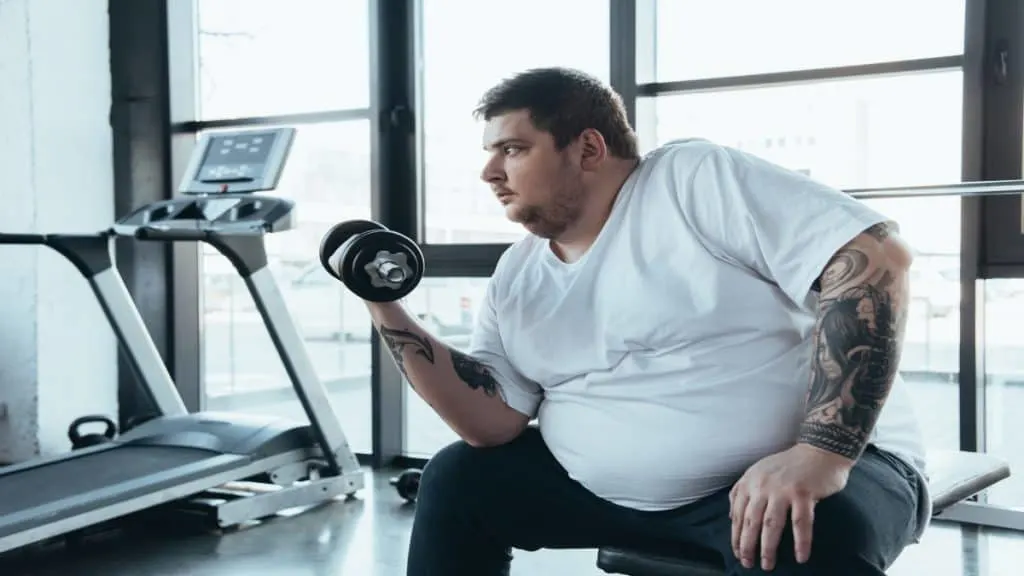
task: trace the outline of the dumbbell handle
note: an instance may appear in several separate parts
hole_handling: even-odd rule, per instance
[[[403,283],[406,279],[406,270],[401,266],[389,258],[380,258],[375,261],[375,265],[376,271],[382,280],[392,283]]]

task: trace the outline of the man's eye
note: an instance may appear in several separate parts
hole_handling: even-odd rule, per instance
[[[511,155],[517,153],[522,149],[518,146],[512,145],[506,145],[503,149],[504,155]]]

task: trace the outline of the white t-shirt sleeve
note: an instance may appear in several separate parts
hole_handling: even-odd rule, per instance
[[[719,258],[750,269],[776,284],[798,305],[804,304],[812,285],[838,250],[872,225],[889,221],[886,217],[846,193],[746,153],[717,146],[704,154],[695,165],[689,152],[674,152],[672,160],[676,186],[683,215],[709,250]]]
[[[499,328],[495,298],[498,280],[496,271],[495,278],[490,279],[483,302],[479,308],[468,352],[473,358],[488,366],[497,383],[508,406],[532,419],[536,416],[539,405],[542,399],[542,391],[540,386],[522,375],[508,358]]]

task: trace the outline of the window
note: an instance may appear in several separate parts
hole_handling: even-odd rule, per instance
[[[638,28],[653,30],[655,38],[651,41],[654,58],[638,49],[638,78],[640,82],[663,82],[757,74],[955,55],[963,53],[965,0],[868,0],[852,3],[833,3],[816,0],[778,0],[770,2],[755,0],[642,0],[638,5]]]
[[[198,73],[200,120],[310,112],[369,107],[369,35],[368,2],[364,0],[292,0],[285,5],[275,0],[198,0]]]
[[[561,66],[577,68],[608,81],[609,71],[609,0],[526,0],[512,4],[483,3],[472,0],[447,0],[422,3],[422,55],[423,163],[425,238],[428,243],[502,243],[515,241],[525,235],[521,226],[506,220],[503,210],[479,176],[487,156],[482,150],[482,126],[471,114],[484,92],[505,77],[532,67]]]
[[[986,420],[986,451],[1006,459],[1013,471],[1024,469],[1024,455],[1017,440],[1024,438],[1024,419],[1020,419],[1020,411],[1024,403],[1024,357],[1020,354],[1024,344],[1024,333],[1021,329],[1021,320],[1024,316],[1024,279],[985,280],[985,310],[984,321]],[[1018,473],[988,490],[988,503],[1013,508],[1024,506],[1024,480]]]
[[[330,226],[342,220],[370,217],[370,129],[368,121],[298,125],[293,147],[277,190],[271,193],[296,201],[293,229],[266,237],[269,264],[317,373],[326,388],[354,451],[370,453],[372,444],[370,420],[371,324],[365,305],[322,269],[318,255],[319,241]],[[301,421],[307,420],[270,338],[244,284],[227,260],[212,248],[204,244],[201,265],[203,300],[203,339],[206,400],[210,410],[231,410],[293,417]]]
[[[853,79],[783,87],[766,87],[660,97],[638,101],[638,118],[652,128],[639,132],[646,149],[677,138],[701,137],[747,151],[840,188],[898,186],[960,182],[961,132],[961,72],[954,71],[879,78]],[[959,445],[959,324],[960,200],[954,197],[935,198],[877,199],[864,201],[900,223],[903,235],[917,252],[913,273],[914,302],[909,318],[901,370],[914,399],[929,449],[957,449]]]
[[[462,351],[467,351],[475,321],[475,316],[486,292],[488,278],[424,278],[418,288],[406,299],[409,311],[417,316],[430,333],[449,346]],[[459,438],[446,423],[407,384],[406,389],[406,425],[405,452],[410,456],[427,457]]]

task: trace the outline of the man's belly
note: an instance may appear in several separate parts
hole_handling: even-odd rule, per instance
[[[675,392],[671,395],[643,394],[633,397],[556,391],[549,392],[540,408],[539,427],[549,448],[571,477],[598,496],[622,506],[643,510],[666,510],[686,504],[730,486],[757,460],[790,447],[796,437],[803,414],[802,389],[794,388],[790,393],[778,384],[758,383],[729,385],[733,393],[725,395],[718,389],[715,394]],[[766,386],[774,392],[765,395]]]

